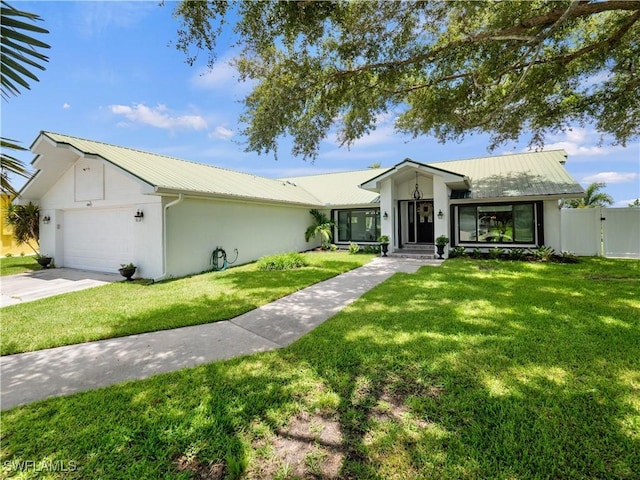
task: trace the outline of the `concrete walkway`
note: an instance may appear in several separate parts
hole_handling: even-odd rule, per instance
[[[397,272],[413,273],[422,265],[439,265],[442,261],[382,258],[378,257],[367,265],[309,287],[237,317],[231,320],[87,343],[0,357],[0,405],[2,410],[44,399],[97,388],[129,380],[146,378],[156,374],[173,371],[219,360],[280,348],[290,344],[335,314],[369,290]]]

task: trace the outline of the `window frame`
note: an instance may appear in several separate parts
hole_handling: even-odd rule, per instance
[[[347,244],[351,242],[362,244],[366,244],[370,243],[377,244],[377,239],[381,233],[381,217],[379,208],[366,208],[337,209],[333,211],[332,217],[334,221],[334,243],[339,244]],[[374,229],[376,233],[372,240],[356,240],[352,238],[351,227],[351,216],[352,212],[375,212],[374,216],[371,217],[375,219]],[[341,238],[340,220],[341,214],[345,214],[346,212],[348,220],[347,225],[347,239]]]
[[[543,239],[542,220],[543,209],[541,201],[517,201],[513,202],[492,202],[470,203],[461,203],[452,205],[452,211],[455,221],[452,227],[452,235],[456,241],[455,245],[475,247],[490,247],[494,246],[515,247],[538,246]],[[479,227],[478,209],[482,207],[502,207],[511,206],[511,222],[513,235],[515,238],[516,231],[515,206],[519,205],[530,205],[532,210],[532,222],[533,240],[518,241],[516,237],[513,241],[505,242],[497,242],[477,240],[460,240],[461,214],[461,207],[466,208],[473,207],[475,210],[475,233],[477,238]]]

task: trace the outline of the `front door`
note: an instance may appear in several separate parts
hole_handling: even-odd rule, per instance
[[[410,201],[407,203],[408,233],[408,243],[434,243],[434,212],[433,201]]]

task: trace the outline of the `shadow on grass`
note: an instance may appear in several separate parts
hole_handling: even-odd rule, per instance
[[[637,399],[640,386],[639,333],[637,285],[640,274],[637,266],[621,270],[620,264],[591,262],[579,265],[518,265],[486,263],[496,268],[488,271],[464,260],[424,269],[414,275],[398,274],[285,350],[222,362],[4,412],[2,461],[34,459],[75,460],[80,468],[68,478],[194,478],[194,472],[179,469],[186,460],[197,466],[222,465],[220,476],[258,478],[256,463],[275,461],[268,445],[275,432],[300,411],[312,411],[339,420],[344,457],[339,478],[427,477],[431,478],[635,478],[640,468],[640,407]],[[607,283],[590,277],[594,275],[628,275],[628,282]]]

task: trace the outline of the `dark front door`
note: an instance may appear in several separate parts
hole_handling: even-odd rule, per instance
[[[408,241],[418,243],[434,243],[434,222],[433,201],[410,201],[407,206],[408,208],[408,218],[409,222],[408,229]]]

